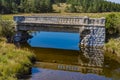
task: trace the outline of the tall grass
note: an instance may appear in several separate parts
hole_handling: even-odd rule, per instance
[[[28,51],[29,50],[24,50],[18,49],[13,45],[12,44],[8,44],[1,40],[0,43],[0,80],[17,80],[17,77],[19,77],[23,74],[24,75],[29,73],[29,70],[31,66],[32,68],[32,64],[30,58],[31,60],[33,56],[34,58],[34,54]]]
[[[106,50],[116,54],[120,57],[120,39],[110,39],[108,43],[105,44]]]

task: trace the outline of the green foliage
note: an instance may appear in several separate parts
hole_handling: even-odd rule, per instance
[[[40,0],[42,1],[38,0],[0,0],[0,13],[4,14],[8,13],[6,14],[13,13],[24,13],[39,12],[52,12],[53,10],[52,9],[52,5],[51,0]]]
[[[103,0],[67,0],[67,3],[72,5],[68,8],[66,9],[70,9],[65,11],[73,12],[73,6],[74,4],[74,8],[76,8],[76,10],[74,10],[74,12],[85,12],[83,13],[88,12],[94,13],[99,12],[119,12],[120,10],[120,4],[110,2]]]
[[[114,52],[115,50],[115,54],[116,52],[119,57],[120,55],[120,39],[110,39],[108,43],[105,44],[105,46],[108,50],[109,49],[108,51],[112,50],[110,51]]]
[[[69,8],[67,7],[65,11],[68,12],[75,12],[73,13],[78,12],[76,13],[85,12],[83,13],[89,12],[93,13],[98,12],[119,12],[120,10],[120,4],[115,3],[106,1],[107,0],[0,0],[0,13],[4,14],[7,13],[7,14],[12,13],[35,13],[33,12],[38,13],[44,13],[53,12],[53,4],[66,3],[72,6],[69,6]]]
[[[44,0],[38,1],[40,0],[35,0],[35,12],[39,13],[43,13],[52,12],[53,11],[52,8],[52,4],[50,0]]]
[[[117,16],[116,25],[117,30],[120,35],[120,14],[117,14],[119,15],[115,15]]]
[[[120,16],[116,14],[112,14],[114,13],[110,14],[107,16],[106,17],[106,26],[107,34],[110,35],[116,34],[119,35],[120,33]]]
[[[26,48],[26,50],[16,49],[14,45],[10,44],[6,44],[3,40],[1,43],[0,41],[0,80],[17,80],[17,77],[21,77],[19,76],[23,74],[24,75],[29,73],[29,71],[28,73],[29,69],[32,65],[31,60],[30,61],[31,57],[34,57],[33,53],[29,52]]]
[[[65,10],[67,12],[73,13],[76,12],[76,9],[74,5],[72,5],[69,7],[67,6]]]
[[[14,26],[15,26],[13,22],[14,21],[6,20],[0,20],[0,35],[4,37],[11,36],[14,34]]]
[[[109,14],[106,18],[106,27],[108,34],[113,34],[117,32],[117,26],[116,28],[117,18],[115,14]]]

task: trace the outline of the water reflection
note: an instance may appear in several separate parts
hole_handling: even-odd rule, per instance
[[[104,55],[105,54],[103,50],[95,48],[81,48],[79,51],[77,43],[78,45],[79,40],[77,38],[77,42],[76,40],[73,40],[73,37],[69,38],[73,44],[69,44],[72,45],[74,44],[74,46],[72,50],[64,50],[58,49],[46,48],[40,48],[39,43],[39,42],[43,41],[44,42],[48,33],[44,33],[42,36],[42,38],[38,36],[41,36],[41,32],[39,35],[39,32],[35,32],[37,33],[31,35],[36,36],[38,37],[35,37],[31,40],[27,41],[30,42],[30,45],[27,44],[26,46],[24,44],[24,47],[26,47],[30,50],[36,54],[36,57],[37,61],[33,68],[32,69],[32,74],[29,80],[119,80],[120,78],[120,70],[119,72],[120,67],[119,63],[116,61]],[[59,48],[63,48],[70,49],[71,46],[67,46],[69,48],[66,48],[66,46],[59,47]],[[49,39],[51,38],[50,43],[53,38],[50,36],[47,40],[46,42],[49,42]],[[78,34],[74,34],[74,36],[78,37]],[[64,45],[66,45],[66,41],[65,40]],[[63,38],[65,39],[64,35],[61,39]],[[53,36],[56,37],[56,35]],[[56,40],[52,41],[54,42]],[[42,43],[43,45],[45,44],[43,43]],[[33,46],[33,47],[30,46],[34,45]],[[58,39],[57,41],[59,42]],[[59,46],[58,44],[57,46]],[[74,49],[76,48],[78,49]],[[68,37],[68,34],[67,35]],[[37,45],[39,46],[36,46]]]
[[[111,80],[108,78],[103,77],[105,76],[100,76],[93,74],[84,74],[76,72],[70,72],[57,70],[44,69],[40,68],[37,70],[41,71],[39,73],[33,74],[30,80]]]
[[[99,67],[103,67],[104,59],[103,51],[104,52],[102,49],[94,48],[81,48],[81,52],[82,51],[84,56],[89,59],[87,65],[92,66],[94,66],[97,67],[95,66]]]
[[[58,50],[48,49],[45,50],[45,49],[40,53],[40,52],[41,49],[39,50],[38,48],[38,51],[36,50],[34,51],[37,51],[37,52],[34,52],[38,54],[40,55],[36,55],[39,62],[36,63],[35,66],[43,68],[58,70],[72,71],[75,72],[89,73],[102,74],[103,68],[102,70],[104,61],[103,51],[99,49],[95,49],[95,48],[93,49],[89,49],[90,51],[91,52],[93,53],[90,53],[86,51],[85,50],[87,50],[89,50],[87,49],[81,49],[83,50],[84,50],[84,51],[84,53],[80,51],[72,51]],[[50,52],[48,53],[44,52],[47,51],[46,50]],[[39,54],[41,54],[43,55],[41,55]],[[39,52],[39,53],[37,53],[38,52]]]
[[[31,48],[29,45],[29,49],[33,51],[36,55],[37,59],[37,61],[32,70],[32,74],[30,80],[111,80],[111,78],[109,78],[105,77],[104,72],[104,58],[103,51],[101,49],[89,48],[84,48],[86,49],[81,48],[81,51],[65,50],[55,49],[37,48]]]
[[[32,70],[32,74],[30,79],[28,80],[119,80],[120,78],[120,64],[116,61],[106,56],[104,56],[104,54],[103,50],[99,49],[91,48],[81,48],[81,51],[65,50],[54,49],[38,48],[33,48],[27,45],[27,48],[34,52],[36,55],[37,61]],[[72,75],[72,79],[71,77]]]

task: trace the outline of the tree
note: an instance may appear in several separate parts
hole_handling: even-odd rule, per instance
[[[53,11],[52,6],[51,0],[44,0],[38,1],[40,0],[35,0],[35,12],[40,13],[52,12]]]
[[[119,12],[120,10],[120,4],[106,1],[107,0],[0,0],[0,13],[6,14],[11,13],[32,13],[30,12],[45,13],[52,12],[53,10],[52,6],[53,4],[66,3],[71,5],[71,6],[66,8],[66,11],[69,12]]]
[[[117,16],[114,14],[109,14],[106,18],[106,25],[107,33],[110,34],[115,34],[117,31],[116,22],[117,24]]]
[[[75,5],[71,5],[70,8],[70,12],[73,12],[71,13],[76,12],[76,10]]]
[[[120,4],[115,3],[106,1],[107,0],[67,0],[67,3],[73,5],[74,5],[74,8],[75,7],[77,11],[75,12],[113,12],[114,11],[115,12],[120,11]],[[73,7],[69,7],[70,8],[66,8],[70,10],[67,11],[71,10],[71,8],[73,8]]]

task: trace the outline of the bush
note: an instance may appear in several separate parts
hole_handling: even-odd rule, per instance
[[[14,26],[15,26],[13,22],[14,21],[6,20],[0,20],[0,36],[7,37],[8,36],[12,36],[14,33]]]
[[[109,14],[106,18],[106,26],[107,34],[112,35],[117,33],[120,32],[119,29],[120,26],[119,23],[120,25],[119,21],[119,17],[115,14],[111,13],[113,14]]]

